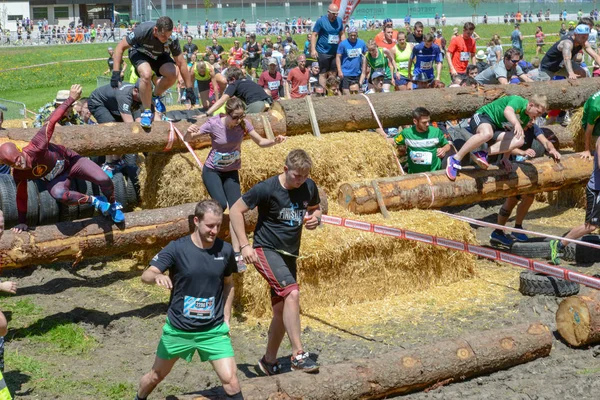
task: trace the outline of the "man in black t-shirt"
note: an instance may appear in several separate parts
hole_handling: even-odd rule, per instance
[[[135,85],[129,84],[124,84],[117,89],[113,89],[110,85],[105,85],[94,90],[90,95],[88,101],[88,106],[90,111],[98,123],[119,122],[134,122],[135,119],[140,117],[141,111],[141,98],[140,100],[138,81]]]
[[[151,22],[146,22],[139,25],[119,42],[114,52],[114,62],[111,86],[116,89],[119,85],[120,71],[120,66],[124,50],[129,49],[129,58],[140,79],[140,90],[143,107],[141,118],[141,126],[150,129],[153,115],[150,106],[153,102],[156,110],[161,113],[166,112],[166,108],[160,99],[161,95],[176,83],[177,78],[176,63],[186,83],[186,99],[195,105],[196,101],[194,89],[194,78],[187,65],[177,36],[172,35],[173,27],[173,22],[169,17],[163,16],[158,19],[155,24]],[[159,77],[152,91],[152,73]],[[174,57],[175,61],[171,58],[170,54]]]
[[[135,400],[144,400],[166,376],[180,357],[190,362],[197,350],[202,361],[210,361],[222,383],[227,399],[243,399],[239,383],[236,375],[237,369],[229,335],[230,318],[234,294],[233,272],[238,271],[232,246],[217,237],[223,219],[223,211],[217,201],[205,199],[196,206],[194,218],[195,230],[191,235],[171,242],[151,260],[149,268],[143,273],[141,278],[144,283],[158,285],[171,291],[166,321],[151,371],[141,378]]]
[[[199,50],[197,45],[192,42],[193,41],[193,37],[191,35],[187,37],[187,42],[184,46],[183,50],[188,56],[189,59],[192,54],[197,54],[198,50]]]
[[[283,172],[255,185],[236,202],[230,210],[230,216],[232,227],[240,242],[240,248],[246,264],[254,264],[259,273],[267,280],[271,289],[273,315],[268,334],[268,341],[265,354],[259,361],[259,367],[267,375],[280,373],[280,366],[277,360],[277,353],[286,331],[291,344],[292,350],[291,364],[293,369],[308,372],[317,372],[319,367],[303,349],[300,337],[301,330],[300,321],[299,287],[296,278],[296,261],[298,257],[303,226],[311,230],[318,227],[321,217],[320,200],[316,184],[308,178],[313,163],[305,150],[297,149],[291,151],[287,156]],[[254,245],[250,246],[245,229],[243,214],[258,206],[258,219],[254,233]]]
[[[262,87],[250,79],[246,78],[244,71],[237,67],[229,67],[225,73],[228,84],[222,96],[207,110],[206,115],[209,116],[214,112],[222,107],[226,103],[228,99],[235,96],[246,102],[246,113],[257,113],[267,111],[273,102],[272,98],[266,93]]]

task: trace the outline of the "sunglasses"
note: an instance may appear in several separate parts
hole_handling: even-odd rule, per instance
[[[231,119],[235,121],[240,120],[244,118],[245,118],[246,114],[244,113],[238,116],[229,115]]]
[[[520,59],[515,60],[511,59],[510,62],[514,64],[518,63],[520,60]]]
[[[338,12],[334,12],[328,11],[329,14],[336,15],[336,17],[339,13]]]

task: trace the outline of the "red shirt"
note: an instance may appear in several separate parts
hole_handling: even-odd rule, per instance
[[[278,71],[276,71],[275,76],[271,75],[268,71],[264,71],[260,76],[257,84],[266,89],[269,89],[271,93],[271,97],[275,100],[279,100],[279,89],[283,83],[283,79],[281,73]]]
[[[309,94],[308,88],[308,84],[310,75],[309,69],[306,67],[303,73],[298,66],[291,70],[288,75],[287,80],[291,83],[292,87],[290,95],[291,95],[291,98],[302,98]]]
[[[466,73],[466,69],[472,58],[476,53],[476,43],[473,38],[465,39],[462,35],[454,37],[451,41],[447,51],[452,54],[452,64],[457,73],[462,74]]]

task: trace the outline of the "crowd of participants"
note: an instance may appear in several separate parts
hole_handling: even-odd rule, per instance
[[[320,366],[302,346],[296,268],[302,228],[317,229],[321,216],[318,191],[309,176],[313,161],[302,149],[290,151],[280,174],[256,185],[242,196],[240,187],[241,143],[246,134],[260,147],[274,146],[285,141],[284,135],[268,139],[258,134],[245,114],[268,111],[279,98],[302,98],[310,95],[340,96],[361,93],[375,95],[392,90],[407,91],[442,88],[442,63],[448,62],[451,86],[505,85],[513,83],[590,77],[582,52],[600,66],[600,58],[590,40],[596,26],[593,18],[583,17],[552,44],[541,58],[524,61],[523,38],[517,22],[506,50],[495,36],[485,50],[477,50],[474,24],[468,22],[447,41],[434,26],[428,33],[420,21],[397,32],[391,20],[384,20],[377,38],[364,43],[355,27],[342,25],[337,6],[330,4],[326,15],[316,20],[302,50],[291,36],[266,37],[259,43],[254,33],[246,34],[244,43],[236,40],[230,50],[223,49],[216,37],[203,53],[189,36],[183,45],[171,34],[175,28],[168,16],[140,25],[108,52],[111,84],[95,89],[88,99],[81,99],[80,85],[58,93],[56,99],[42,110],[35,123],[41,130],[23,150],[11,143],[0,145],[0,161],[12,168],[16,183],[19,224],[12,230],[19,232],[29,229],[24,220],[27,208],[26,183],[40,170],[52,196],[68,204],[89,203],[117,224],[125,219],[115,198],[110,174],[120,167],[120,155],[108,156],[101,166],[51,141],[55,125],[138,121],[147,130],[154,120],[169,118],[160,96],[178,82],[182,100],[199,120],[184,133],[188,141],[207,134],[213,143],[202,171],[203,182],[212,200],[200,202],[196,208],[193,235],[174,241],[158,253],[142,276],[143,282],[173,290],[166,322],[151,371],[142,378],[135,399],[144,400],[167,375],[179,357],[189,361],[197,350],[203,361],[210,361],[230,399],[243,399],[237,376],[233,350],[228,335],[234,289],[232,274],[244,272],[247,263],[255,266],[271,287],[273,315],[264,356],[258,362],[259,369],[269,376],[282,372],[277,353],[286,333],[292,346],[291,368],[316,373]],[[534,94],[528,98],[507,95],[480,108],[468,119],[432,123],[430,110],[415,106],[411,126],[384,126],[376,131],[397,148],[407,173],[427,173],[443,169],[452,182],[468,162],[486,170],[493,161],[509,173],[518,162],[546,155],[560,162],[553,135],[541,127],[556,120],[562,110],[548,110],[546,97]],[[600,91],[584,104],[585,151],[579,156],[594,160],[594,171],[586,188],[587,209],[585,223],[573,229],[566,238],[577,238],[599,227],[600,210],[594,207],[600,200],[600,123]],[[527,195],[507,198],[498,213],[498,224],[504,226],[516,207],[515,227],[521,228],[534,196]],[[107,197],[88,196],[69,189],[70,178],[82,177],[100,185]],[[489,238],[494,245],[509,246],[515,241],[528,241],[527,235],[497,229]],[[259,218],[252,245],[246,234],[243,214],[258,207]],[[224,209],[230,209],[231,245],[217,238]],[[550,241],[553,263],[559,264],[566,241]],[[133,74],[126,78],[123,56],[127,49]],[[545,45],[545,37],[536,34],[536,43]]]

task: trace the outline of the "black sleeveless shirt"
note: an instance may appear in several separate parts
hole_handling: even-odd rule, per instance
[[[561,64],[564,60],[563,56],[562,51],[558,49],[558,45],[563,41],[559,40],[548,50],[546,54],[543,58],[540,66],[540,70],[545,70],[553,72],[556,72],[561,69]],[[575,45],[572,37],[568,37],[562,40],[568,40],[573,43],[573,47],[571,52],[572,60],[582,49],[582,45]]]

